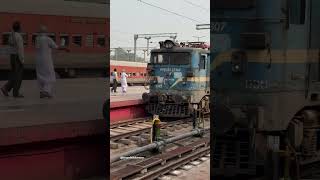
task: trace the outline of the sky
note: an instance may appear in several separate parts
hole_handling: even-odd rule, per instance
[[[201,41],[210,42],[209,30],[196,30],[196,24],[210,24],[210,0],[148,0],[130,0],[110,0],[110,38],[111,48],[124,47],[134,47],[134,42],[133,38],[135,34],[162,33],[178,33],[177,40],[180,41],[197,41],[198,39],[192,36],[205,36],[199,40]],[[153,38],[149,41],[151,42],[150,47],[158,46],[158,42],[169,38]],[[146,47],[148,42],[144,39],[138,39],[137,46],[140,47]],[[151,6],[144,3],[145,2],[159,7],[187,17],[182,17]]]

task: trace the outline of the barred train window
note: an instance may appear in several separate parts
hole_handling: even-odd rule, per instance
[[[82,36],[80,35],[74,35],[72,38],[73,41],[72,41],[74,45],[78,46],[79,47],[83,46],[82,45]]]
[[[55,43],[56,41],[56,37],[55,33],[49,33],[48,35]]]
[[[93,36],[93,34],[88,34],[86,38],[86,46],[89,47],[93,47],[94,43]]]
[[[99,35],[97,39],[98,48],[99,47],[105,47],[106,43],[106,40],[104,35]]]
[[[61,47],[65,47],[69,46],[69,36],[66,34],[60,34],[60,45]]]
[[[28,34],[26,33],[21,33],[21,35],[23,39],[24,46],[27,46],[28,44]]]
[[[10,32],[6,32],[2,34],[2,45],[9,45],[10,38],[11,34]],[[21,33],[23,39],[24,45],[25,47],[28,43],[28,34],[26,33]]]
[[[33,35],[32,33],[32,45],[35,46],[36,39],[38,35],[38,33],[34,33]]]
[[[9,43],[10,33],[3,33],[2,36],[2,45],[9,45]]]

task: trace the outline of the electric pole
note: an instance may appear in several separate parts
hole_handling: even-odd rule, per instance
[[[127,50],[128,54],[128,58],[130,62],[130,54],[131,50]]]

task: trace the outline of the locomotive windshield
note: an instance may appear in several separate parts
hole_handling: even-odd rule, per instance
[[[153,53],[151,57],[151,63],[154,64],[164,64],[181,65],[186,65],[190,64],[191,54],[186,52],[171,52],[169,53]]]

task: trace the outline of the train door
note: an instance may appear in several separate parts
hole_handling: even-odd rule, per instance
[[[309,38],[308,36],[309,43],[308,48],[309,52],[308,53],[307,74],[308,80],[306,83],[306,95],[308,98],[310,93],[311,94],[315,91],[319,91],[319,89],[316,89],[315,83],[319,84],[320,80],[320,38],[319,40],[320,34],[320,1],[318,0],[310,0],[308,5],[309,9],[309,18],[310,20],[308,25],[310,30],[309,31]],[[300,1],[304,1],[306,0],[302,0]]]

